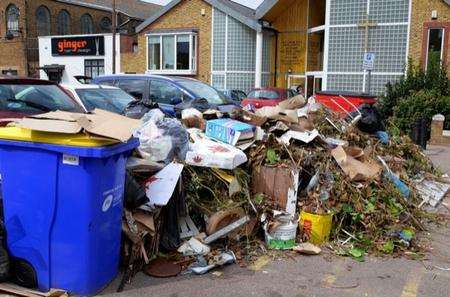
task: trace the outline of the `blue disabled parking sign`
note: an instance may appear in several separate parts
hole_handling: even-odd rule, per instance
[[[363,69],[366,70],[373,70],[374,67],[375,55],[374,53],[366,52],[368,53],[364,53],[363,65]]]

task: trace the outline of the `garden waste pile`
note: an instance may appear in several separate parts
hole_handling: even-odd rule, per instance
[[[393,128],[386,129],[374,106],[362,106],[351,113],[339,114],[323,107],[314,100],[296,96],[275,106],[254,109],[250,106],[225,113],[217,110],[200,111],[194,108],[183,110],[180,119],[168,117],[156,108],[149,111],[142,119],[143,124],[134,134],[141,144],[129,162],[123,230],[126,234],[123,245],[124,264],[126,271],[120,290],[140,269],[152,276],[169,276],[185,273],[203,274],[217,267],[231,263],[247,266],[263,254],[279,250],[288,250],[312,254],[320,253],[320,247],[363,261],[366,253],[383,254],[419,254],[426,248],[417,238],[417,234],[425,229],[428,222],[437,218],[428,211],[437,205],[449,190],[450,180],[435,170],[420,148]]]

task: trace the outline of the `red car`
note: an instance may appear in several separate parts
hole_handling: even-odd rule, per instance
[[[260,108],[266,106],[276,106],[280,102],[296,95],[296,94],[293,90],[281,88],[276,88],[270,87],[272,88],[257,88],[249,92],[246,99],[242,100],[241,105],[244,107],[250,104],[256,108]]]
[[[4,126],[13,119],[22,118],[28,115],[43,113],[59,110],[74,112],[85,112],[60,86],[53,82],[44,80],[28,78],[21,78],[6,76],[0,78],[0,126]]]

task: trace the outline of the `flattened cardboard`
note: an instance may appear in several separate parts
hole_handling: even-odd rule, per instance
[[[75,134],[83,131],[97,135],[125,142],[130,139],[134,130],[138,128],[141,124],[141,120],[132,119],[107,111],[99,109],[95,109],[92,113],[88,114],[75,113],[60,111],[51,112],[22,119],[16,122],[16,126],[23,128],[39,131],[60,133]]]
[[[154,222],[154,218],[153,215],[143,211],[138,210],[137,212],[133,214],[133,216],[136,222],[142,225],[143,229],[144,227],[153,237],[155,234],[156,230]]]
[[[133,131],[139,127],[142,123],[141,120],[131,119],[114,113],[99,109],[95,109],[92,115],[88,115],[88,118],[91,122],[91,126],[84,129],[88,132],[98,135],[120,140],[121,142],[125,142],[129,140],[132,136]]]
[[[255,114],[247,111],[243,111],[243,122],[245,122],[254,126],[262,126],[267,120],[267,118],[266,117],[262,117]]]
[[[346,153],[342,146],[338,146],[330,152],[345,174],[349,176],[352,181],[366,181],[371,180],[378,179],[382,170],[381,166],[375,163],[375,161],[367,159],[362,162],[354,158]]]
[[[55,111],[37,115],[30,116],[33,118],[42,119],[49,119],[66,121],[70,121],[75,122],[77,118],[81,117],[86,115],[87,114],[79,113],[75,113],[63,111]]]
[[[287,122],[292,123],[298,123],[298,118],[297,111],[295,110],[284,109],[279,106],[266,106],[256,110],[255,114],[260,117],[266,118],[274,120],[278,120]]]
[[[32,130],[47,132],[61,133],[68,134],[76,134],[82,131],[82,127],[78,123],[74,121],[70,121],[51,119],[46,119],[24,118],[16,121],[16,126]]]
[[[306,102],[305,98],[301,95],[297,95],[295,96],[290,98],[282,101],[279,103],[278,104],[279,107],[283,109],[297,109],[303,107],[306,103]]]

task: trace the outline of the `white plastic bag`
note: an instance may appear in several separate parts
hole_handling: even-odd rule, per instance
[[[144,123],[139,129],[135,131],[134,136],[139,138],[140,144],[138,150],[142,157],[157,162],[163,162],[167,164],[171,162],[175,157],[180,160],[184,160],[188,149],[189,142],[188,133],[182,124],[176,119],[165,117],[163,113],[158,109],[152,109],[141,119]]]

